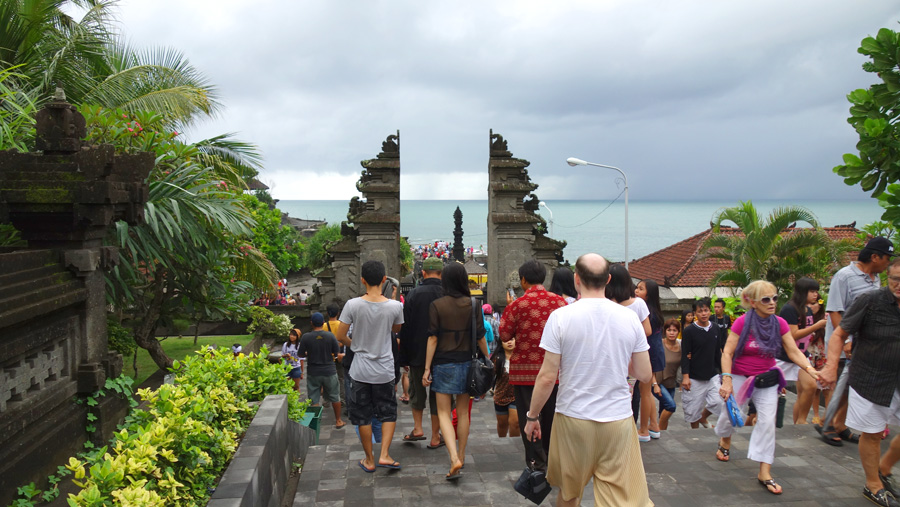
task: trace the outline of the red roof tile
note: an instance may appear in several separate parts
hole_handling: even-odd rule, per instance
[[[732,268],[732,262],[725,260],[705,257],[699,252],[704,242],[712,233],[711,228],[700,233],[629,263],[629,272],[635,279],[652,279],[662,286],[675,287],[707,287],[716,272]],[[832,240],[853,239],[859,231],[852,224],[822,228]],[[727,235],[743,235],[739,229],[722,225],[720,232]],[[856,252],[852,252],[847,256],[852,259],[856,259]],[[790,233],[794,228],[788,228],[785,233]],[[806,228],[795,228],[801,230]]]

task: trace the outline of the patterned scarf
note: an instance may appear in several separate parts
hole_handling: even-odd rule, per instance
[[[760,317],[755,310],[749,310],[744,317],[744,323],[736,349],[735,354],[735,358],[740,357],[743,353],[748,338],[751,331],[755,338],[761,354],[766,357],[775,357],[782,343],[782,337],[780,334],[780,327],[777,318],[774,314],[766,317]]]

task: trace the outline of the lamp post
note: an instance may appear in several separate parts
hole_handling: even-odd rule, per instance
[[[550,231],[549,231],[551,238],[553,235],[553,229],[552,231],[553,223],[553,215],[552,210],[548,207],[544,201],[540,201],[542,202],[539,202],[539,207],[543,207],[547,209],[547,210],[550,214],[550,222],[549,220],[550,227]]]
[[[627,175],[620,169],[613,166],[589,162],[577,158],[571,157],[567,159],[568,166],[592,166],[611,169],[619,172],[623,178],[625,187],[624,191],[625,199],[625,251],[625,267],[628,268],[629,261],[628,258],[628,184]]]

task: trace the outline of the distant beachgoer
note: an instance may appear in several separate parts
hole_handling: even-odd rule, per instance
[[[574,279],[574,274],[570,268],[563,266],[555,269],[552,279],[549,291],[554,293],[562,297],[566,300],[567,304],[571,304],[577,300],[578,295],[575,288]]]

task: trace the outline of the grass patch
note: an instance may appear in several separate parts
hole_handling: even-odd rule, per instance
[[[229,349],[233,344],[238,343],[245,347],[252,339],[254,335],[234,335],[202,336],[198,337],[197,345],[195,345],[193,336],[179,337],[170,337],[160,342],[168,356],[176,360],[182,360],[207,346],[215,344],[217,348]],[[123,374],[133,378],[135,387],[137,387],[159,369],[145,349],[137,348],[137,361],[138,375],[134,376],[133,357],[124,358],[125,362]]]

